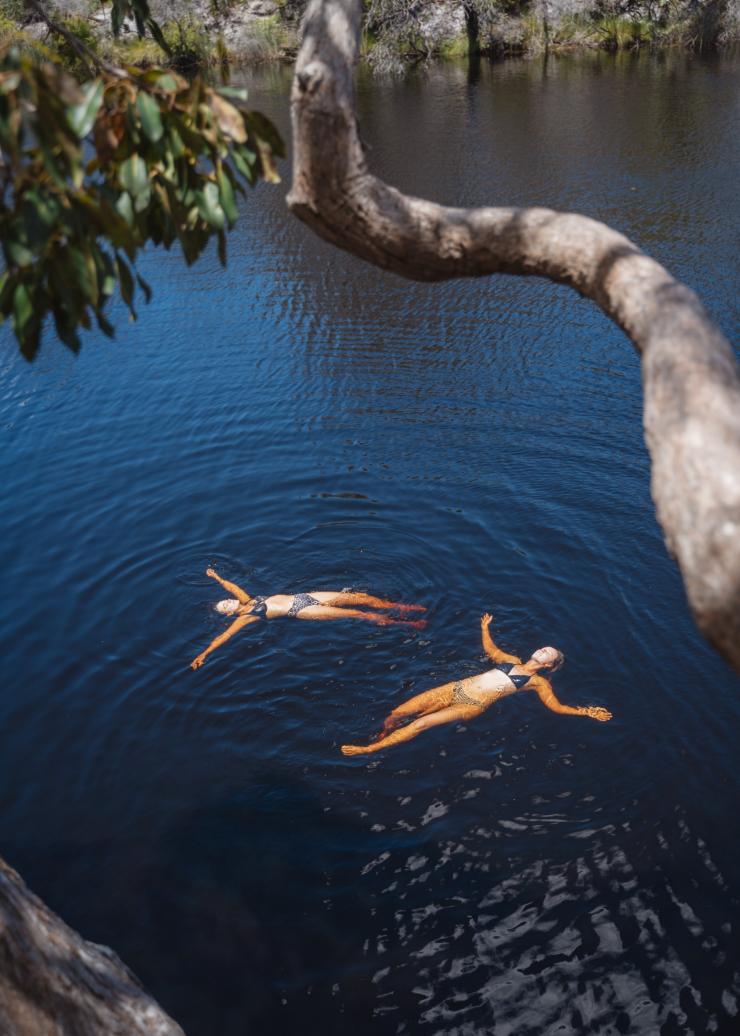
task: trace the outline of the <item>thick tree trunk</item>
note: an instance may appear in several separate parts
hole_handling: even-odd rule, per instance
[[[369,173],[355,122],[353,79],[361,17],[361,0],[311,0],[305,19],[303,40],[296,66],[292,98],[294,141],[294,181],[288,200],[292,211],[326,240],[371,263],[411,279],[427,281],[499,273],[542,276],[567,285],[596,302],[627,334],[642,356],[645,434],[652,460],[652,492],[669,551],[677,558],[693,613],[702,633],[740,670],[740,375],[729,345],[708,318],[697,296],[620,233],[587,217],[539,208],[447,208],[400,193]]]
[[[471,0],[464,0],[463,7],[468,45],[468,56],[473,59],[480,54],[480,36],[479,19],[477,11]]]
[[[0,858],[0,1032],[5,1036],[183,1036],[182,1029],[167,1016],[115,954],[106,947],[87,942],[44,905],[25,885],[19,875]]]

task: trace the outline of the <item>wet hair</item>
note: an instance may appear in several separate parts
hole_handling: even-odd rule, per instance
[[[554,672],[560,669],[563,665],[565,661],[565,655],[557,649],[555,649],[557,652],[557,657],[554,663],[550,668],[549,672]]]
[[[532,657],[539,652],[545,650],[556,652],[556,658],[552,665],[547,667],[549,672],[554,672],[561,668],[565,661],[565,657],[561,651],[550,646],[545,646],[536,650],[531,657]]]

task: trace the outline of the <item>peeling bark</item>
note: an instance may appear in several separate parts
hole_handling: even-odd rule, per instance
[[[641,354],[644,396],[644,431],[652,462],[651,490],[669,552],[678,560],[693,615],[702,633],[740,671],[740,374],[729,344],[708,318],[697,296],[624,236],[589,217],[539,208],[448,208],[404,194],[373,176],[368,170],[356,123],[353,81],[361,18],[361,0],[311,0],[305,19],[303,39],[296,66],[292,95],[294,178],[288,201],[291,210],[325,240],[375,265],[416,281],[433,281],[498,273],[541,276],[568,285],[595,302],[626,333]]]
[[[69,927],[26,887],[19,875],[0,858],[0,1032],[6,1036],[184,1036],[182,1029],[164,1013],[135,977],[109,948],[86,941]]]

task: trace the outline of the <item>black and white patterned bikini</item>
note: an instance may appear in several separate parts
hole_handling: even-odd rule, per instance
[[[311,595],[304,593],[299,593],[294,596],[291,606],[287,613],[288,617],[295,617],[306,608],[313,605],[321,605],[321,602]],[[263,618],[267,618],[267,598],[263,596],[253,596],[250,601],[250,611],[249,613]]]
[[[469,697],[464,690],[462,682],[459,681],[454,684],[452,694],[452,702],[455,704],[460,704],[478,707],[480,707],[482,703],[478,700]]]
[[[294,594],[293,602],[287,613],[288,617],[296,617],[301,611],[310,606],[315,605],[321,605],[321,602],[309,594],[305,593]]]

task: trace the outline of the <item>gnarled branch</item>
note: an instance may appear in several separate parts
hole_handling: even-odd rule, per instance
[[[736,668],[740,670],[740,374],[729,345],[708,318],[697,296],[625,237],[600,222],[578,215],[537,208],[449,208],[403,194],[369,173],[357,129],[353,81],[360,26],[361,0],[310,0],[293,85],[294,180],[288,201],[292,211],[326,240],[371,263],[411,279],[429,281],[497,273],[541,276],[569,286],[597,303],[627,334],[642,356],[645,434],[652,460],[652,494],[669,550],[678,560],[692,611],[701,631]]]

